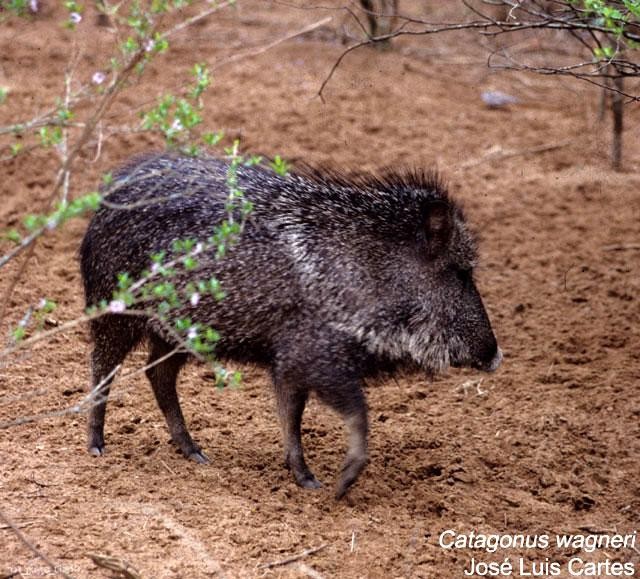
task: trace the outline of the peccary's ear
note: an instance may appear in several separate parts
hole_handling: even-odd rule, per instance
[[[424,222],[424,232],[427,242],[430,254],[436,254],[443,250],[446,246],[451,234],[451,217],[448,204],[442,201],[435,201],[427,204]]]

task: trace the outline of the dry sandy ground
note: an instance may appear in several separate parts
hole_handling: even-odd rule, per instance
[[[210,17],[187,35],[177,36],[168,55],[153,64],[144,82],[126,92],[109,117],[111,127],[137,124],[137,107],[184,83],[189,65],[202,60],[215,69],[215,86],[204,96],[208,127],[241,137],[245,150],[364,170],[389,165],[440,167],[480,235],[482,260],[478,280],[506,357],[502,368],[475,387],[462,387],[481,375],[457,370],[433,380],[414,374],[370,386],[368,394],[372,427],[370,465],[346,501],[335,502],[332,491],[346,446],[340,421],[314,400],[305,415],[304,436],[309,461],[325,487],[314,493],[297,488],[281,464],[281,444],[268,378],[263,370],[245,366],[242,389],[215,390],[205,367],[190,365],[181,378],[182,404],[192,431],[211,458],[210,466],[193,465],[176,454],[145,379],[135,377],[117,384],[107,418],[108,455],[98,460],[86,454],[84,416],[50,418],[0,431],[0,507],[31,541],[74,578],[114,575],[95,566],[86,553],[110,554],[133,564],[145,578],[271,577],[460,577],[473,556],[485,561],[517,560],[560,563],[565,578],[569,558],[640,564],[639,549],[603,549],[587,555],[575,549],[442,549],[437,542],[442,531],[514,534],[634,532],[640,517],[640,185],[639,106],[628,106],[625,171],[613,174],[606,163],[610,125],[596,122],[597,93],[583,84],[488,71],[473,36],[441,36],[396,43],[391,51],[364,49],[348,55],[324,93],[324,104],[315,94],[343,47],[335,33],[344,14],[321,10],[298,10],[271,2],[240,3],[239,8]],[[73,35],[56,24],[62,13],[49,7],[32,22],[4,22],[0,31],[0,80],[11,88],[11,98],[0,108],[1,126],[48,107],[63,90],[64,68],[74,50]],[[80,400],[87,384],[89,343],[86,328],[75,328],[0,368],[0,421],[65,408]],[[73,320],[84,308],[76,254],[87,220],[78,220],[44,238],[8,305],[13,324],[44,295],[58,301],[57,321]],[[41,210],[55,177],[56,158],[51,151],[0,161],[0,227],[14,227],[25,213]],[[119,133],[104,140],[99,156],[92,145],[76,166],[71,191],[75,196],[96,186],[102,173],[134,153],[158,147],[158,138]],[[96,27],[88,14],[77,31],[78,77],[86,80],[103,67],[112,39],[108,29]],[[45,575],[47,570],[4,525],[0,527],[0,574]],[[232,62],[227,57],[258,48],[329,15],[335,20],[312,34],[281,43],[267,51]],[[504,110],[487,110],[478,96],[486,88],[499,88],[519,97],[520,103]],[[324,546],[296,563],[270,568],[261,565]],[[129,358],[127,369],[138,367],[146,356],[141,351]],[[3,292],[14,266],[2,271]],[[607,247],[637,245],[613,251]]]

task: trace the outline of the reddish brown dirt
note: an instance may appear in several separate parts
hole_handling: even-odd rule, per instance
[[[507,549],[494,552],[440,549],[437,536],[445,529],[491,533],[630,532],[638,528],[640,509],[640,185],[639,110],[628,106],[624,173],[608,170],[609,124],[596,122],[597,93],[586,85],[547,78],[488,72],[474,36],[441,36],[396,43],[390,51],[364,49],[348,55],[326,90],[324,104],[314,95],[343,48],[331,32],[344,16],[330,11],[298,10],[270,2],[254,3],[213,16],[174,41],[172,51],[152,65],[145,81],[126,92],[110,114],[109,126],[135,126],[138,106],[184,83],[186,67],[200,60],[215,68],[215,85],[205,96],[207,126],[241,138],[245,150],[366,170],[386,165],[439,166],[480,234],[482,263],[478,278],[506,357],[502,368],[492,376],[457,370],[431,381],[414,374],[371,386],[368,392],[371,427],[371,464],[345,501],[335,502],[332,491],[346,446],[340,420],[313,400],[305,416],[304,437],[309,461],[325,485],[318,493],[298,489],[282,466],[280,438],[267,373],[244,366],[244,386],[235,390],[215,390],[205,367],[190,365],[181,377],[181,396],[190,427],[212,460],[210,466],[193,465],[176,454],[146,381],[139,376],[117,383],[107,417],[108,455],[98,460],[86,454],[84,415],[53,417],[0,430],[0,507],[38,548],[73,577],[110,577],[85,554],[107,553],[132,563],[145,578],[304,576],[314,572],[326,577],[459,577],[472,556],[501,562],[506,556],[566,563],[571,551]],[[113,36],[86,16],[75,36],[57,25],[62,13],[49,7],[32,22],[10,21],[0,29],[0,83],[11,88],[9,101],[0,107],[0,126],[25,119],[52,105],[63,92],[64,72],[77,40],[77,78],[87,79],[104,66]],[[89,341],[85,328],[75,328],[0,366],[0,421],[64,409],[79,401],[88,382]],[[61,304],[54,316],[60,323],[81,315],[83,304],[76,254],[87,220],[78,220],[44,238],[9,302],[8,316],[13,324],[44,295]],[[42,211],[55,177],[56,157],[52,152],[21,156],[0,163],[0,226],[13,228],[25,213]],[[158,138],[122,133],[106,137],[99,152],[90,146],[75,167],[71,192],[75,196],[96,186],[101,173],[135,153],[159,146]],[[0,525],[0,574],[20,571],[25,578],[50,572],[5,525]],[[262,53],[229,63],[228,56],[259,48],[329,14],[335,21],[309,36],[286,41]],[[478,93],[491,86],[517,95],[522,102],[504,111],[484,108]],[[609,558],[640,566],[638,550],[622,549],[583,555],[601,562]],[[324,545],[322,550],[288,566],[260,566]],[[144,363],[143,351],[128,360],[128,371]],[[2,269],[2,292],[17,266]],[[483,377],[478,389],[463,384]],[[609,252],[610,245],[636,246]]]

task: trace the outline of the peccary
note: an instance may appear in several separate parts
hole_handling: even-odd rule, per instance
[[[238,184],[254,208],[239,242],[220,260],[208,249],[198,256],[199,270],[176,272],[176,286],[184,287],[190,277],[217,277],[228,296],[220,302],[204,294],[198,304],[182,303],[170,316],[187,316],[220,332],[216,356],[267,365],[271,372],[284,441],[285,461],[300,486],[314,488],[321,486],[305,462],[301,440],[301,419],[310,392],[343,416],[348,428],[349,444],[336,495],[340,498],[356,480],[367,460],[368,419],[362,379],[370,375],[412,365],[433,374],[451,365],[494,371],[503,359],[472,274],[477,260],[475,244],[459,206],[448,195],[444,184],[437,174],[419,171],[350,178],[334,173],[305,170],[282,177],[262,167],[242,167],[237,171]],[[170,258],[173,240],[189,238],[205,241],[226,213],[228,162],[214,158],[159,154],[133,163],[116,173],[107,200],[92,219],[81,248],[81,268],[88,307],[113,297],[118,272],[127,272],[134,278],[150,266],[150,256],[164,249]],[[128,353],[145,338],[150,345],[149,363],[160,361],[146,372],[175,443],[186,457],[204,463],[208,460],[187,430],[176,391],[176,378],[189,355],[173,352],[177,339],[155,318],[115,312],[91,320],[93,386],[104,383],[104,398],[89,413],[88,448],[94,456],[104,453],[104,420],[109,378]]]

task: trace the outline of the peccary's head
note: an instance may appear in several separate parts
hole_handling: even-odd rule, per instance
[[[312,175],[325,194],[314,200],[314,210],[302,215],[290,229],[289,242],[297,253],[300,275],[325,317],[333,320],[332,326],[353,336],[371,352],[391,360],[413,362],[430,372],[437,372],[449,366],[468,366],[492,372],[500,365],[502,357],[482,300],[474,280],[474,270],[478,262],[476,242],[466,223],[462,210],[449,196],[443,182],[433,173],[392,174],[379,178],[348,179],[334,176]],[[315,213],[313,223],[308,217]]]
[[[440,198],[426,203],[423,209],[422,235],[418,235],[418,246],[425,247],[424,262],[418,278],[423,286],[425,299],[417,309],[416,336],[425,331],[420,329],[420,320],[424,328],[430,327],[432,346],[426,348],[435,356],[433,366],[436,370],[449,364],[455,366],[470,366],[487,371],[496,371],[502,360],[502,354],[499,348],[481,297],[475,283],[474,274],[478,261],[475,239],[469,230],[460,207],[448,198],[442,185],[438,183]],[[418,296],[421,290],[414,284],[413,289]]]

